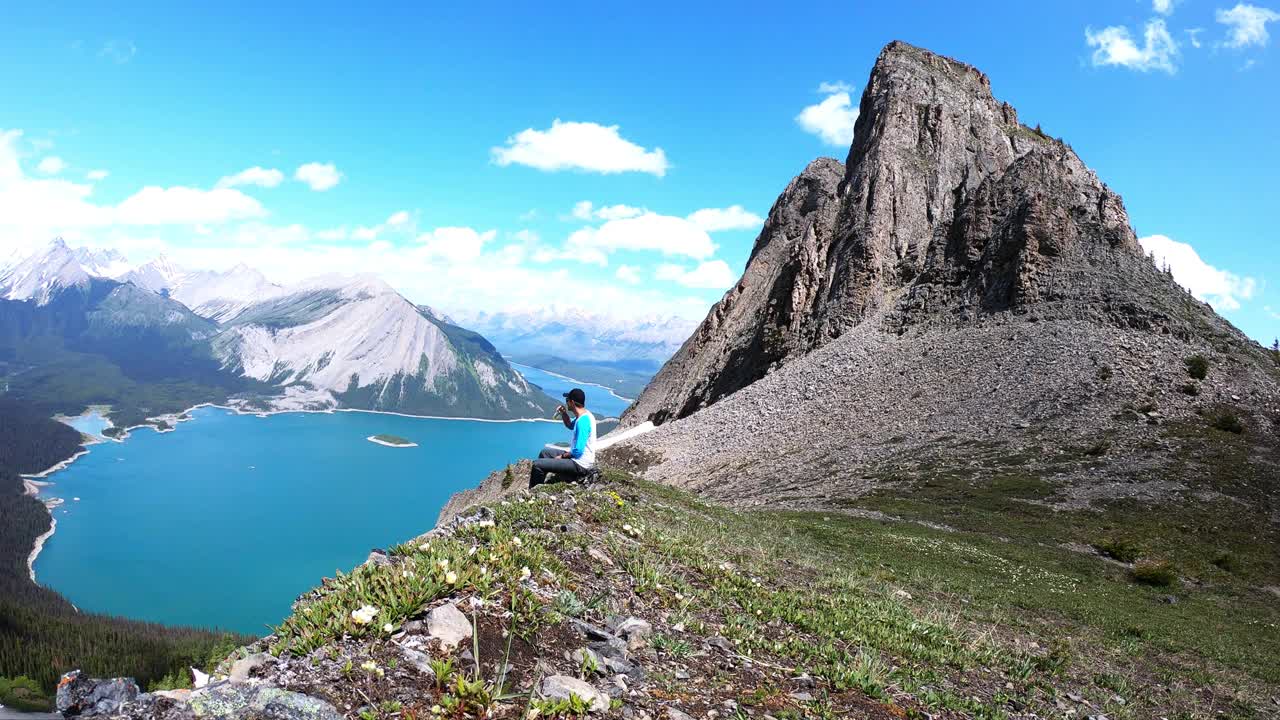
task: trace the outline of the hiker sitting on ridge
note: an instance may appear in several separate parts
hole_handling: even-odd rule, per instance
[[[596,438],[596,422],[594,416],[585,408],[586,400],[584,391],[578,387],[564,394],[566,406],[557,407],[557,412],[565,426],[573,431],[572,443],[569,452],[549,447],[544,449],[533,463],[529,484],[531,488],[545,482],[548,474],[564,475],[577,478],[591,473],[594,468]]]

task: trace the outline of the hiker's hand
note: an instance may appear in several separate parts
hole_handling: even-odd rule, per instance
[[[561,455],[561,459],[572,459],[572,457],[571,453],[566,452]]]
[[[558,414],[562,414],[566,411],[563,405],[561,405],[557,407],[556,412]]]

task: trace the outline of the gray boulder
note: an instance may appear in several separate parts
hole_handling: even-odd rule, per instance
[[[139,687],[132,678],[94,679],[83,677],[81,671],[77,670],[62,675],[56,694],[56,710],[65,717],[100,717],[120,714],[128,705],[135,702],[141,693]]]

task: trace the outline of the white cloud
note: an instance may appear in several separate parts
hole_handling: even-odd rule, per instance
[[[306,183],[313,191],[326,191],[337,185],[343,176],[332,163],[325,163],[311,162],[299,166],[294,174],[294,179]]]
[[[43,236],[44,240],[56,234],[72,234],[77,228],[102,228],[117,225],[147,225],[216,223],[263,216],[267,213],[257,201],[233,189],[207,190],[182,186],[168,187],[151,186],[143,188],[116,205],[93,203],[94,185],[53,177],[42,178],[27,176],[22,170],[16,145],[22,134],[20,130],[7,131],[0,131],[0,228],[5,228],[3,240],[7,242]]]
[[[208,190],[179,186],[165,188],[156,186],[148,186],[127,198],[116,208],[115,221],[125,224],[147,225],[176,224],[216,223],[239,219],[262,217],[267,213],[258,201],[234,189],[220,188]]]
[[[618,125],[604,126],[590,122],[566,122],[556,119],[548,130],[526,129],[508,138],[505,146],[491,148],[491,160],[500,167],[515,164],[529,166],[543,171],[578,170],[608,174],[634,171],[663,176],[670,166],[662,148],[647,149],[621,137]]]
[[[104,169],[95,169],[86,173],[86,179],[92,181],[99,181],[105,179],[110,173]]]
[[[1201,41],[1198,39],[1198,35],[1203,32],[1203,28],[1192,28],[1186,30],[1188,37],[1188,41],[1193,48],[1200,48],[1202,45]]]
[[[37,170],[42,173],[48,175],[56,175],[61,173],[67,166],[66,162],[57,156],[47,156],[41,160],[37,166]]]
[[[411,217],[408,211],[401,210],[392,214],[386,221],[386,225],[394,227],[398,227],[406,225],[410,222]]]
[[[835,90],[819,103],[804,107],[795,119],[802,129],[817,136],[826,144],[841,147],[847,147],[852,143],[855,123],[860,111],[852,103],[849,90],[840,90],[838,84],[824,83],[819,88],[820,93]]]
[[[645,213],[644,209],[621,204],[595,208],[591,201],[581,201],[575,204],[571,212],[572,218],[589,221],[597,219],[604,220],[614,220],[635,217]]]
[[[571,212],[572,217],[582,220],[591,220],[593,217],[593,203],[590,201],[581,201],[575,204]]]
[[[496,237],[496,231],[492,230],[480,232],[468,227],[442,227],[421,235],[416,239],[422,246],[428,258],[439,258],[457,263],[473,261],[480,257],[484,245]]]
[[[566,242],[565,250],[571,256],[578,252],[591,250],[608,253],[618,250],[658,251],[665,255],[685,256],[697,259],[708,258],[717,248],[705,230],[683,218],[660,215],[649,211],[639,216],[608,221],[597,228],[583,228],[572,233]]]
[[[621,281],[630,285],[635,285],[641,283],[641,278],[638,269],[633,266],[627,265],[620,265],[615,272],[615,276]]]
[[[1264,306],[1264,310],[1271,318],[1276,320],[1280,320],[1280,313],[1268,305],[1269,306]]]
[[[225,188],[250,185],[268,188],[278,187],[284,179],[284,175],[279,169],[267,169],[259,166],[255,166],[218,180],[216,187]]]
[[[695,225],[708,232],[714,232],[728,230],[744,230],[757,228],[764,222],[763,218],[746,210],[741,205],[734,205],[727,208],[711,208],[701,209],[689,215],[687,219]]]
[[[1155,13],[1167,16],[1172,14],[1175,5],[1178,0],[1153,0],[1152,4],[1152,8]]]
[[[1239,3],[1229,10],[1218,9],[1215,14],[1216,22],[1228,26],[1228,38],[1224,44],[1231,48],[1244,48],[1255,45],[1261,47],[1266,46],[1269,41],[1269,33],[1266,26],[1268,22],[1280,21],[1280,14],[1270,9],[1243,3]]]
[[[682,266],[671,264],[663,264],[658,266],[655,273],[655,277],[660,280],[674,282],[687,287],[705,289],[725,289],[736,281],[736,277],[726,262],[722,260],[713,260],[701,263],[692,270],[687,270]]]
[[[1178,55],[1178,46],[1169,33],[1163,20],[1156,18],[1147,22],[1144,31],[1144,45],[1139,48],[1127,29],[1122,26],[1107,27],[1096,32],[1086,27],[1085,33],[1087,45],[1095,48],[1091,58],[1093,66],[1118,66],[1143,72],[1160,70],[1173,74],[1176,70],[1175,62]]]
[[[1176,281],[1190,291],[1196,297],[1211,304],[1216,310],[1227,311],[1240,309],[1240,300],[1250,300],[1257,290],[1257,281],[1251,277],[1242,277],[1207,264],[1189,244],[1179,242],[1162,235],[1152,235],[1138,240],[1147,254],[1153,256],[1157,266],[1161,268],[1168,267]]]

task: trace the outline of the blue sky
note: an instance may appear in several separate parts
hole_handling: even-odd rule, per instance
[[[60,232],[74,242],[117,246],[139,260],[162,250],[181,263],[222,267],[243,260],[284,281],[321,271],[377,271],[413,299],[455,309],[564,303],[624,314],[675,313],[697,318],[739,275],[762,217],[785,184],[815,156],[847,154],[846,126],[877,52],[888,41],[899,38],[974,64],[990,75],[996,96],[1017,106],[1023,121],[1065,138],[1125,201],[1139,236],[1154,236],[1182,280],[1257,339],[1280,335],[1280,253],[1273,218],[1280,201],[1280,99],[1275,42],[1280,5],[1186,0],[946,4],[905,0],[896,3],[764,4],[568,3],[465,7],[461,4],[306,4],[51,3],[8,8],[0,37],[0,242],[18,247]],[[850,108],[838,93],[848,85]]]

